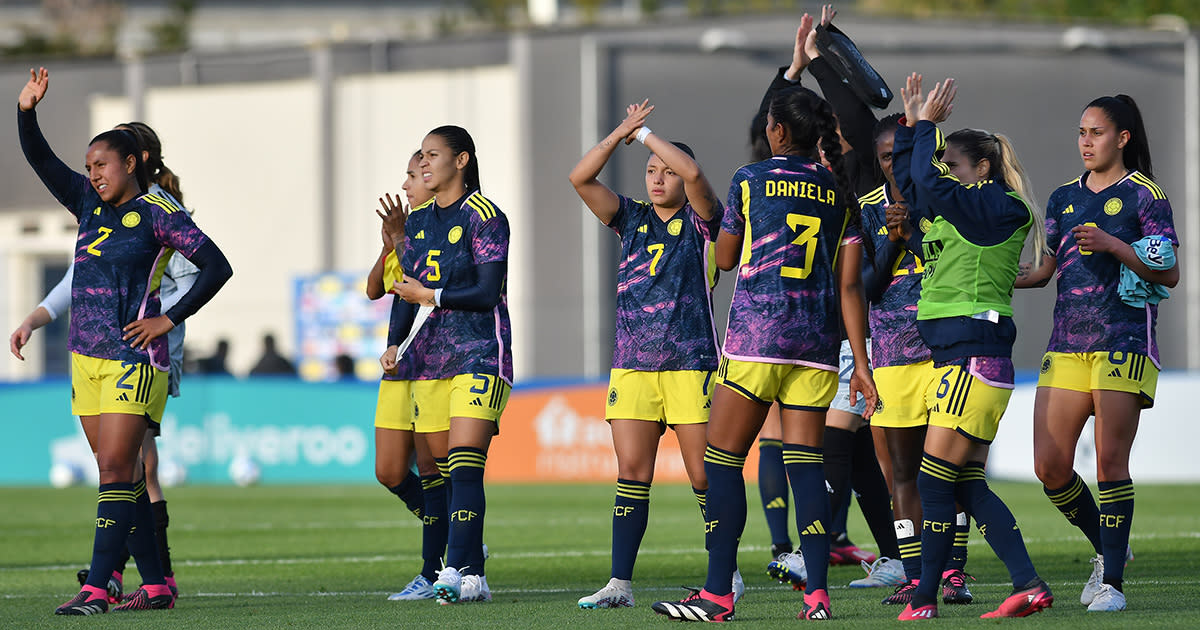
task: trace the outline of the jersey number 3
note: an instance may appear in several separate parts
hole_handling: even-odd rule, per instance
[[[107,239],[112,233],[112,228],[104,227],[99,227],[98,230],[99,236],[91,243],[87,247],[85,251],[90,254],[97,256],[101,256],[102,252],[96,247],[101,243]]]
[[[804,262],[802,267],[782,266],[780,270],[781,276],[787,278],[806,279],[812,271],[817,245],[817,236],[819,232],[821,222],[820,218],[796,213],[788,213],[787,218],[787,225],[792,230],[799,233],[790,243],[804,248]]]

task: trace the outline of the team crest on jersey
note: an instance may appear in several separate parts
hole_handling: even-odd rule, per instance
[[[1052,360],[1050,356],[1045,356],[1042,363],[1040,372],[1043,374],[1047,373],[1051,367]]]
[[[463,230],[461,226],[455,226],[449,231],[448,239],[451,244],[455,244],[461,239]]]
[[[682,229],[682,219],[676,218],[669,222],[667,227],[668,233],[672,236],[677,236],[681,233]]]
[[[932,222],[927,218],[923,217],[920,221],[918,226],[922,233],[927,233],[932,227]]]
[[[1115,216],[1120,212],[1123,206],[1123,203],[1120,198],[1113,197],[1106,201],[1104,205],[1104,212],[1110,216]]]
[[[140,224],[140,214],[135,211],[130,211],[122,217],[122,224],[127,228],[133,228]]]
[[[608,396],[607,401],[608,406],[611,407],[615,405],[618,399],[618,394],[617,389],[614,387],[610,389]]]

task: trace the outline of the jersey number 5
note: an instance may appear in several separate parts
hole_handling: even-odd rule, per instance
[[[429,250],[427,254],[426,263],[431,270],[427,277],[425,279],[429,281],[436,281],[441,280],[440,265],[436,258],[441,254],[441,250]]]
[[[102,252],[98,249],[96,247],[110,236],[113,230],[107,227],[99,227],[98,230],[99,236],[92,243],[88,245],[85,251],[90,254],[97,256],[101,256]]]
[[[804,248],[804,262],[802,267],[782,266],[780,270],[781,276],[787,278],[806,279],[811,273],[815,256],[817,244],[817,236],[819,232],[821,222],[820,218],[796,213],[788,213],[787,218],[787,225],[792,230],[799,233],[792,241],[792,245],[797,245]]]

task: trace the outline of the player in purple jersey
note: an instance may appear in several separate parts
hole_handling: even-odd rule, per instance
[[[937,617],[938,580],[948,565],[956,537],[956,502],[976,521],[985,538],[1010,573],[1014,591],[997,609],[981,617],[1023,617],[1049,607],[1054,601],[1048,585],[1037,575],[1011,511],[988,485],[985,473],[986,458],[1014,386],[1011,352],[1016,335],[1011,306],[1012,288],[1025,238],[1032,232],[1036,258],[1045,250],[1039,212],[1025,200],[1030,198],[1028,179],[1007,138],[977,129],[962,129],[943,139],[936,125],[948,118],[956,92],[953,78],[936,85],[927,98],[922,94],[920,74],[912,73],[902,91],[905,105],[905,126],[895,129],[892,172],[897,185],[911,205],[933,217],[922,241],[924,271],[915,324],[933,359],[916,379],[915,394],[922,394],[929,414],[917,484],[921,500],[921,578],[899,620],[917,620]]]
[[[741,168],[734,176],[718,242],[717,266],[738,271],[708,433],[705,467],[709,482],[707,507],[709,563],[705,587],[681,601],[655,603],[654,612],[681,620],[723,621],[733,619],[734,605],[730,582],[746,517],[746,500],[742,465],[773,400],[780,401],[785,460],[801,530],[801,546],[809,565],[802,619],[830,619],[831,613],[827,587],[830,506],[825,490],[821,448],[826,410],[835,395],[842,322],[848,333],[857,363],[851,383],[851,403],[861,394],[866,397],[868,415],[877,401],[866,354],[866,310],[858,274],[839,262],[839,249],[850,221],[852,196],[831,106],[810,90],[794,88],[775,93],[768,110],[766,133],[775,157]],[[833,172],[819,163],[822,150]]]
[[[718,351],[711,292],[717,276],[712,257],[722,206],[689,147],[660,138],[644,124],[654,107],[646,101],[628,106],[626,117],[602,142],[588,151],[570,174],[570,182],[593,214],[620,236],[622,253],[617,275],[615,342],[606,417],[610,425],[619,469],[612,525],[612,559],[610,580],[604,588],[577,601],[585,609],[627,607],[634,605],[631,581],[635,559],[647,526],[650,492],[660,437],[668,426],[676,432],[686,470],[703,517],[707,484],[703,462],[713,373],[717,366]],[[618,195],[596,178],[619,145],[637,139],[652,151],[645,168],[646,202]],[[735,572],[734,588],[739,591],[741,579]]]
[[[89,145],[85,160],[88,176],[74,172],[55,156],[41,133],[34,109],[47,93],[48,73],[44,68],[34,71],[19,96],[18,129],[25,157],[54,196],[76,216],[80,223],[72,291],[69,345],[72,352],[72,411],[78,415],[98,461],[100,481],[93,557],[87,582],[78,595],[55,610],[56,614],[87,615],[108,612],[107,583],[127,542],[131,546],[144,584],[116,611],[171,607],[175,603],[158,558],[153,529],[153,516],[137,459],[146,431],[156,432],[166,398],[169,360],[165,334],[210,300],[233,272],[218,247],[193,224],[187,213],[165,199],[145,192],[150,185],[136,136],[120,129],[99,134]],[[177,250],[200,268],[195,285],[177,304],[161,314],[158,288],[162,274],[172,252]]]
[[[429,447],[426,433],[414,433],[411,382],[394,373],[395,365],[386,365],[380,384],[375,415],[376,479],[404,503],[408,509],[422,521],[422,570],[401,591],[390,595],[388,599],[394,601],[433,599],[433,585],[442,562],[447,538],[447,480],[442,475]],[[389,194],[380,199],[381,210],[376,211],[382,220],[383,249],[368,275],[366,286],[367,295],[372,301],[393,293],[391,287],[402,278],[398,257],[404,250],[405,224],[410,211],[426,205],[434,196],[425,188],[419,177],[420,151],[416,151],[408,161],[403,189],[407,199],[407,206]],[[414,452],[419,476],[409,467]],[[437,433],[444,442],[445,432]],[[393,295],[393,302],[400,299]]]
[[[1048,497],[1070,522],[1082,530],[1094,549],[1093,569],[1080,598],[1090,611],[1107,612],[1125,610],[1123,577],[1134,507],[1134,491],[1128,464],[1142,409],[1152,406],[1160,363],[1156,338],[1157,300],[1130,301],[1120,294],[1128,278],[1173,288],[1179,280],[1179,267],[1160,258],[1142,242],[1169,249],[1179,246],[1170,203],[1153,179],[1148,136],[1138,107],[1129,95],[1099,97],[1084,108],[1079,125],[1078,146],[1086,173],[1055,190],[1047,205],[1046,233],[1050,251],[1039,270],[1026,270],[1016,283],[1019,287],[1044,286],[1057,270],[1057,295],[1050,341],[1041,368],[1034,410],[1034,467]],[[1099,506],[1073,467],[1076,446],[1087,419],[1094,414]]]
[[[404,251],[401,257],[402,281],[392,285],[402,302],[395,302],[389,334],[389,349],[381,361],[394,364],[398,378],[412,381],[414,431],[429,433],[447,431],[446,450],[429,436],[433,457],[447,459],[451,481],[446,567],[439,571],[433,587],[439,603],[490,601],[491,594],[484,572],[485,555],[482,539],[485,505],[483,478],[487,451],[508,398],[512,381],[511,332],[505,289],[509,240],[508,218],[480,192],[478,160],[473,139],[464,128],[446,125],[432,130],[422,141],[420,171],[424,187],[434,195],[433,203],[404,220]]]

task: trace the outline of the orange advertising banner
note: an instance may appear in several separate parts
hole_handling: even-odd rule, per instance
[[[617,467],[610,429],[604,418],[607,384],[596,384],[513,391],[500,422],[501,434],[494,439],[489,450],[486,472],[488,481],[524,482],[571,481],[614,482],[617,476]],[[654,482],[688,482],[687,476],[673,431],[667,429],[661,440],[656,461]],[[748,481],[757,479],[758,448],[756,443],[750,450],[744,470]]]

